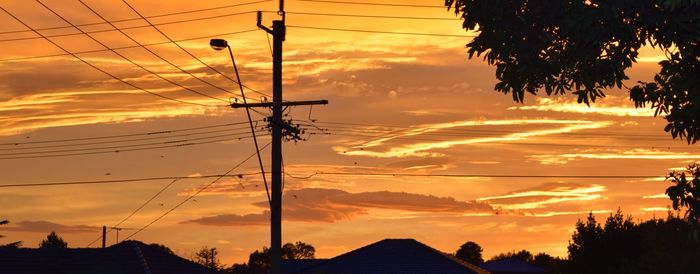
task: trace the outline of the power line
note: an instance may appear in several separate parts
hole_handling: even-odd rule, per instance
[[[89,66],[129,86],[147,93],[164,99],[186,104],[201,106],[206,107],[222,107],[219,105],[210,105],[193,102],[186,101],[174,98],[154,92],[148,90],[137,86],[118,77],[108,72],[85,60],[79,56],[69,51],[61,46],[57,43],[38,32],[17,17],[13,14],[8,11],[4,8],[0,6],[0,10],[1,9],[6,13],[26,27],[41,36],[53,45]]]
[[[126,1],[122,0],[128,7],[142,19],[146,22],[155,30],[177,47],[203,65],[225,78],[235,83],[240,84],[235,80],[213,67],[206,63],[176,42],[144,16],[130,4]],[[271,97],[271,96],[251,88],[243,85],[247,89],[259,94],[267,97]]]
[[[214,16],[210,16],[195,18],[172,21],[158,23],[154,23],[154,25],[161,26],[182,23],[206,20],[222,18],[256,13],[256,11],[247,11],[245,12],[232,13]],[[84,35],[84,33],[88,33],[92,34],[97,33],[113,32],[119,30],[127,30],[145,28],[152,27],[149,25],[139,25],[135,26],[131,26],[114,29],[97,30],[81,32],[65,33],[62,34],[44,35],[49,38],[65,37],[72,36]],[[21,37],[17,38],[12,38],[0,39],[0,42],[13,42],[18,41],[42,39],[42,37]],[[79,27],[94,25],[95,24],[75,24],[75,27],[71,26],[48,28],[48,29],[67,28],[73,30]],[[114,21],[105,20],[105,23],[98,23],[101,24],[111,24],[120,20]],[[34,29],[38,31],[47,30],[47,27],[43,29]],[[21,32],[31,32],[31,30],[24,30]]]
[[[387,34],[404,35],[423,36],[446,37],[459,37],[466,38],[477,37],[474,35],[467,35],[445,34],[426,33],[406,32],[385,31],[373,30],[355,29],[351,29],[331,28],[323,27],[301,26],[289,25],[286,27],[293,28],[306,29],[319,30],[334,31],[351,32],[368,33]]]
[[[136,144],[131,144],[112,146],[108,146],[89,148],[65,149],[24,152],[0,153],[0,159],[9,156],[45,154],[46,155],[51,155],[55,153],[66,153],[84,151],[106,150],[110,150],[110,152],[117,150],[121,151],[125,151],[124,148],[138,147],[173,144],[185,144],[193,141],[217,139],[224,137],[241,137],[246,136],[251,133],[245,132],[237,132],[239,133],[222,134],[218,135],[194,138],[186,139],[171,140],[159,142],[155,142]]]
[[[428,5],[406,4],[380,3],[370,2],[363,2],[341,1],[319,0],[296,0],[299,2],[312,2],[319,3],[340,4],[359,5],[382,6],[399,7],[422,8],[442,8],[447,9],[447,6],[432,5]]]
[[[210,178],[227,177],[233,178],[243,176],[260,175],[258,171],[253,173],[244,173],[224,175],[220,174],[206,175],[180,176],[151,177],[143,178],[120,179],[104,180],[69,181],[63,182],[34,183],[18,184],[0,184],[0,188],[11,188],[34,187],[57,186],[87,185],[102,184],[117,184],[139,182],[171,180],[200,179]]]
[[[109,24],[113,28],[118,31],[123,35],[156,57],[182,72],[196,79],[205,84],[225,92],[230,94],[234,94],[233,93],[223,88],[213,84],[212,83],[201,78],[187,71],[171,62],[147,47],[146,47],[127,33],[120,29],[112,23],[111,23],[103,16],[94,9],[88,5],[82,0],[78,1],[93,13],[101,19]]]
[[[263,3],[267,2],[271,2],[273,0],[262,0],[260,1],[256,1],[244,3],[228,5],[216,7],[193,10],[189,10],[185,11],[170,13],[155,15],[147,16],[145,17],[150,19],[163,17],[207,11],[224,9],[234,7]],[[226,16],[239,15],[236,13],[231,13],[217,16],[203,17],[195,19],[190,19],[179,21],[173,21],[161,23],[157,23],[156,25],[163,25],[184,22],[199,20],[202,20],[219,17]],[[69,26],[55,26],[57,27],[39,28],[35,30],[42,31],[48,30],[69,29],[73,28]],[[122,19],[109,21],[109,22],[114,23],[118,23],[125,22],[143,20],[140,18],[130,18],[126,19]],[[82,27],[89,26],[101,25],[106,24],[103,22],[93,22],[95,23],[77,24],[76,26]],[[8,31],[0,32],[0,34],[10,34],[14,33],[31,32],[27,30],[15,30],[13,31]],[[253,13],[256,11],[248,11],[247,13]],[[125,29],[129,29],[134,27],[130,27],[128,28],[122,28]]]
[[[27,156],[5,157],[0,158],[0,160],[12,160],[25,159],[48,158],[56,157],[77,156],[81,156],[103,154],[119,153],[128,152],[150,150],[157,149],[174,148],[214,143],[226,141],[239,140],[251,138],[249,135],[244,137],[238,137],[234,138],[228,137],[220,137],[222,138],[207,141],[197,142],[193,142],[179,143],[171,145],[167,145],[157,146],[142,148],[136,148],[113,150],[109,150],[93,152],[71,153],[59,154],[43,155]],[[263,135],[258,136],[267,136],[267,134]]]
[[[162,188],[150,198],[124,218],[116,224],[111,226],[109,230],[104,233],[105,236],[113,230],[133,216],[147,205],[157,197],[163,192],[180,179],[173,179],[170,183],[166,185]],[[87,245],[87,247],[89,247],[96,242],[102,238],[102,236],[99,236],[94,240]]]
[[[375,15],[353,14],[322,13],[306,12],[301,12],[287,11],[286,14],[306,15],[315,16],[341,17],[365,18],[386,19],[392,19],[415,20],[423,20],[446,21],[459,21],[462,19],[455,18],[433,17],[426,17],[404,16],[395,16]]]
[[[291,176],[289,177],[300,179],[309,179],[315,176],[324,175],[351,176],[357,176],[408,177],[436,177],[469,178],[554,178],[577,179],[648,179],[661,177],[657,175],[539,175],[517,174],[425,174],[403,173],[381,173],[359,172],[323,172],[319,171],[306,176]]]
[[[150,137],[133,139],[119,140],[103,141],[80,143],[76,143],[53,145],[40,146],[26,147],[16,147],[0,149],[0,151],[21,151],[41,149],[48,148],[62,148],[79,147],[97,145],[113,144],[122,143],[128,143],[144,141],[164,139],[170,139],[184,137],[203,135],[226,132],[239,133],[246,133],[239,131],[245,128],[240,128],[222,129],[210,131],[189,133],[172,135],[157,135],[154,137]],[[175,141],[167,141],[170,142],[177,142]]]
[[[248,124],[247,120],[246,122],[239,122],[195,127],[175,129],[170,129],[138,133],[115,135],[107,135],[91,137],[72,138],[48,140],[36,141],[22,142],[0,143],[0,146],[14,146],[34,144],[52,143],[61,142],[66,142],[83,141],[129,137],[144,136],[148,136],[190,131],[196,130],[216,128],[232,126],[239,125]],[[261,121],[260,119],[255,121]]]
[[[221,176],[217,178],[208,184],[202,187],[197,191],[172,208],[156,218],[133,233],[123,240],[127,240],[149,227],[153,224],[169,214],[196,196],[200,193],[208,188],[212,185],[216,183],[224,177],[228,175],[236,169],[252,158],[262,150],[263,150],[271,144],[269,143],[264,146],[230,169]]]
[[[466,178],[511,178],[515,179],[522,178],[526,179],[535,178],[553,178],[576,179],[651,179],[661,177],[658,175],[587,175],[574,174],[568,175],[564,174],[552,175],[510,174],[472,174],[468,173],[438,174],[397,173],[385,172],[381,173],[363,172],[329,172],[317,171],[307,175],[294,174],[285,172],[285,175],[295,179],[309,179],[318,176],[377,176],[400,177],[443,177]],[[61,182],[37,183],[13,184],[0,184],[0,188],[12,188],[35,187],[85,185],[116,184],[151,181],[195,179],[226,177],[234,178],[242,176],[249,176],[260,175],[260,172],[249,172],[251,173],[229,174],[220,174],[188,176],[172,176],[106,180],[71,181]]]
[[[145,71],[171,84],[186,90],[208,98],[224,102],[228,102],[229,101],[219,98],[215,97],[205,93],[200,92],[173,81],[164,77],[159,73],[153,71],[144,67],[115,50],[113,50],[107,45],[92,36],[92,35],[85,32],[81,29],[75,26],[74,24],[39,0],[35,0],[37,2],[66,23],[70,25],[76,29],[80,31],[88,37],[93,41],[105,48],[110,49],[110,51],[114,53],[121,58],[136,66]],[[177,68],[180,68],[173,64],[169,63]],[[135,43],[139,44],[139,43],[132,39]],[[81,3],[85,4],[81,0]],[[154,55],[159,56],[154,53]],[[95,13],[96,14],[99,16],[99,14]],[[184,72],[184,70],[180,69],[181,70]],[[132,37],[126,36],[130,38]],[[165,61],[165,59],[161,59]]]
[[[215,34],[211,35],[188,38],[173,40],[176,42],[183,42],[195,40],[225,36],[245,33],[259,31],[259,29],[250,29],[246,30],[226,33]],[[72,55],[69,53],[64,53],[62,54],[58,54],[35,56],[19,57],[0,59],[0,62],[13,61],[17,61],[35,59],[55,57],[65,56]],[[111,51],[108,49],[96,49],[98,50],[78,51],[72,53],[78,54],[95,53],[100,52]],[[117,50],[126,49],[139,48],[142,46],[135,45],[130,46],[116,47],[111,49]],[[155,43],[143,44],[143,46],[153,46],[158,45],[171,44],[170,40],[165,42],[159,42]]]

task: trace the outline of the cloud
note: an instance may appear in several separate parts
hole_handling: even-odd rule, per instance
[[[480,198],[476,201],[488,202],[493,206],[501,209],[508,210],[542,209],[548,207],[549,205],[575,201],[589,201],[599,199],[603,197],[601,193],[606,191],[606,187],[599,185],[568,184],[554,183],[549,183],[533,188],[519,190],[502,195]]]
[[[59,233],[71,234],[72,233],[94,233],[100,229],[99,227],[83,225],[64,225],[56,223],[45,221],[22,221],[15,223],[11,223],[12,225],[4,227],[0,227],[0,230],[9,231],[25,232],[29,232],[48,233],[52,231]]]
[[[591,150],[585,153],[570,153],[554,155],[549,154],[545,155],[534,155],[529,157],[539,161],[542,164],[565,164],[572,160],[581,159],[594,159],[599,160],[622,159],[628,160],[635,159],[657,160],[696,159],[700,159],[700,154],[692,154],[685,152],[679,152],[673,153],[665,151],[661,151],[645,149],[636,149],[626,150],[611,149],[607,150]],[[595,151],[601,151],[596,154]]]
[[[609,126],[611,122],[601,121],[571,120],[542,120],[531,119],[527,120],[482,120],[476,121],[472,120],[422,125],[399,131],[386,133],[383,137],[350,147],[337,146],[333,148],[336,152],[346,155],[355,156],[365,156],[381,158],[420,157],[441,157],[446,155],[434,151],[438,149],[446,149],[462,145],[519,141],[524,141],[531,137],[551,135],[589,129],[595,129]],[[442,130],[463,127],[492,126],[527,125],[554,125],[563,125],[553,129],[538,129],[506,134],[495,137],[481,137],[416,143],[391,146],[384,151],[370,150],[370,148],[381,146],[390,141],[396,139],[417,136]]]
[[[308,188],[287,191],[284,196],[283,218],[288,221],[313,222],[325,222],[330,223],[357,218],[355,217],[368,214],[371,209],[385,209],[416,212],[435,212],[460,214],[477,213],[493,213],[494,209],[488,203],[473,201],[458,201],[453,198],[411,193],[385,191],[352,193],[337,189]],[[225,214],[200,218],[187,221],[183,223],[195,223],[205,225],[228,226],[269,225],[269,210],[259,213],[242,215],[232,214]],[[268,202],[257,202],[253,205],[263,208],[268,208]]]
[[[636,108],[628,106],[629,102],[620,99],[620,97],[610,96],[605,99],[590,105],[581,104],[573,100],[569,100],[565,98],[537,98],[537,104],[530,106],[511,107],[507,110],[532,110],[571,113],[596,114],[614,116],[643,117],[654,117],[654,110],[645,108]]]

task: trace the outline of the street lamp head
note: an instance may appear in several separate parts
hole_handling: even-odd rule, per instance
[[[222,50],[228,47],[228,44],[226,40],[222,39],[211,39],[210,41],[210,45],[213,49],[218,51],[221,50]]]

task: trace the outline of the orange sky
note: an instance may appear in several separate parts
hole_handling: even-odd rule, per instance
[[[289,100],[329,99],[329,106],[291,108],[289,114],[313,133],[325,128],[331,135],[309,135],[309,141],[285,144],[285,186],[283,242],[302,241],[315,245],[318,257],[330,257],[384,238],[414,238],[445,252],[453,252],[466,240],[483,245],[485,258],[505,251],[524,249],[564,256],[575,222],[591,211],[601,217],[618,208],[640,220],[665,216],[669,201],[662,194],[668,185],[662,178],[618,179],[379,176],[338,175],[342,173],[472,174],[491,175],[645,175],[662,177],[671,170],[700,159],[699,148],[671,138],[663,132],[665,122],[648,109],[634,109],[623,91],[615,90],[591,107],[577,104],[573,96],[549,97],[528,96],[522,105],[495,91],[494,69],[477,59],[468,61],[464,45],[469,41],[454,14],[442,8],[356,5],[299,1],[286,2],[288,31],[284,61],[284,97]],[[122,142],[75,146],[79,142],[33,143],[29,142],[153,132],[246,122],[244,111],[179,103],[137,90],[77,60],[37,35],[3,12],[0,25],[0,182],[8,184],[221,174],[255,152],[250,138],[245,124],[149,136],[162,139],[132,141],[144,136],[98,140]],[[99,14],[124,30],[133,40],[101,23],[82,27],[93,39],[70,26],[36,1],[1,0],[0,6],[33,28],[40,28],[43,35],[97,67],[129,83],[164,96],[205,105],[223,105],[239,91],[236,85],[191,57],[142,20],[121,1],[84,1]],[[33,247],[53,229],[74,247],[84,247],[99,235],[99,227],[119,222],[171,181],[161,180],[114,184],[0,188],[0,216],[13,224],[0,229],[8,241],[23,240],[26,247]],[[249,253],[269,243],[266,198],[259,174],[221,180],[137,235],[133,239],[164,244],[186,257],[202,246],[218,247],[225,263],[243,262]],[[209,49],[208,36],[225,37],[233,48],[244,84],[263,93],[271,94],[271,56],[264,31],[237,32],[256,29],[254,10],[276,10],[275,1],[133,1],[128,2],[172,39],[207,65],[234,77],[228,54]],[[187,179],[176,182],[122,225],[121,238],[132,233],[184,200],[212,179]],[[207,144],[136,151],[55,157],[36,156],[93,152],[90,148],[165,142],[196,137]],[[41,0],[47,6],[75,25],[104,22],[78,1]],[[646,48],[626,84],[651,79],[662,56]],[[449,37],[335,31],[303,28],[308,27],[457,35]],[[432,18],[428,20],[307,15],[302,13],[344,14]],[[233,173],[255,173],[259,170],[255,161],[248,161]],[[440,6],[444,1],[412,1],[400,3]],[[274,12],[264,13],[264,23],[276,18]],[[260,100],[261,94],[248,91],[249,99]],[[105,50],[101,44],[117,49],[121,56]],[[158,56],[140,48],[134,40],[147,47]],[[371,0],[375,3],[399,3],[395,1]],[[159,16],[202,9],[209,10]],[[207,98],[191,90],[222,100]],[[257,121],[265,116],[253,113]]]

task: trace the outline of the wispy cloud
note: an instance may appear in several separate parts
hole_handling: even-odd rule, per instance
[[[645,195],[641,198],[646,199],[666,199],[670,198],[664,193],[658,193],[660,194],[649,195]]]
[[[603,197],[601,193],[607,191],[606,187],[599,185],[578,185],[574,184],[564,185],[556,183],[551,183],[540,186],[536,188],[521,190],[498,196],[484,197],[477,199],[477,201],[487,201],[493,206],[505,210],[519,210],[544,208],[548,205],[574,201],[589,201],[602,198]]]
[[[437,157],[444,156],[443,153],[433,151],[439,149],[445,149],[461,145],[518,141],[524,141],[531,137],[550,135],[573,132],[581,130],[602,128],[610,125],[612,123],[605,121],[565,120],[485,120],[483,121],[460,121],[445,123],[423,125],[410,129],[390,134],[388,136],[372,140],[363,144],[350,147],[337,146],[333,149],[339,153],[347,155],[376,157],[381,158],[420,157]],[[444,141],[424,142],[402,145],[390,146],[388,150],[380,151],[370,150],[370,148],[380,146],[394,139],[406,137],[416,136],[441,130],[462,127],[489,126],[522,125],[550,125],[553,124],[564,125],[558,128],[530,130],[522,132],[507,134],[497,137],[468,138]]]
[[[599,160],[622,159],[630,160],[633,159],[660,160],[674,160],[681,159],[685,160],[690,159],[700,159],[700,154],[692,154],[685,152],[672,152],[643,149],[620,150],[614,149],[610,149],[608,150],[598,150],[601,152],[595,153],[593,151],[584,153],[569,153],[553,155],[549,154],[545,155],[534,155],[530,157],[537,160],[542,164],[565,164],[572,160],[581,159],[594,159]]]
[[[630,102],[619,102],[622,100],[617,100],[618,97],[610,96],[589,106],[570,100],[563,98],[537,98],[537,102],[535,105],[529,106],[510,107],[509,110],[529,110],[546,111],[571,113],[594,114],[617,116],[646,117],[654,117],[654,110],[647,108],[635,108],[628,103]]]

